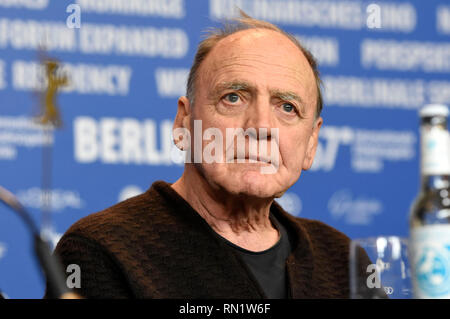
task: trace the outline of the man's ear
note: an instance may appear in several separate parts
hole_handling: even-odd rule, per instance
[[[183,96],[178,99],[178,104],[177,113],[173,125],[173,132],[181,132],[185,130],[190,132],[191,106],[189,100],[186,96]],[[181,141],[180,134],[174,134],[174,143],[181,149],[182,149],[181,145],[188,141]]]
[[[322,125],[323,121],[322,117],[320,117],[315,120],[312,130],[312,133],[309,139],[303,164],[302,168],[303,170],[307,170],[311,168],[316,152],[317,149],[319,132]]]

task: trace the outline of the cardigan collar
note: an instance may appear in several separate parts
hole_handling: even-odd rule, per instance
[[[292,239],[292,251],[286,262],[289,289],[291,298],[299,299],[302,298],[314,298],[312,286],[314,262],[312,245],[311,240],[305,228],[302,224],[301,219],[295,217],[286,212],[276,201],[273,201],[270,210],[286,228]],[[173,189],[169,183],[162,181],[155,181],[152,185],[148,192],[155,191],[165,199],[169,207],[176,207],[177,214],[182,214],[187,218],[201,226],[205,232],[209,232],[212,237],[214,231],[210,226],[197,212],[190,204]],[[254,283],[260,293],[264,298],[264,294],[257,283]],[[229,249],[225,244],[220,248]],[[241,259],[241,265],[245,265]],[[236,255],[239,260],[240,257]]]

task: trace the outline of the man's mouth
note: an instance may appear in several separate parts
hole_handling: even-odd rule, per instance
[[[235,162],[240,163],[242,162],[247,163],[258,163],[271,164],[271,161],[269,157],[264,156],[260,156],[252,154],[244,156],[235,156],[234,158]]]

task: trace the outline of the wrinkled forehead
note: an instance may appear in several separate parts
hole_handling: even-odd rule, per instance
[[[296,82],[309,95],[315,99],[316,97],[316,87],[314,73],[306,58],[302,52],[289,38],[277,31],[262,29],[250,29],[237,32],[228,36],[217,43],[205,59],[199,69],[199,76],[202,80],[202,84],[212,85],[219,72],[230,74],[249,66],[261,69],[267,68],[271,68],[281,76],[291,79],[292,84]]]

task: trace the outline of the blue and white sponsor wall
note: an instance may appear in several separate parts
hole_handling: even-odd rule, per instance
[[[145,190],[156,180],[175,181],[184,171],[171,142],[171,124],[176,113],[177,97],[184,95],[186,77],[203,30],[235,15],[237,5],[253,17],[273,22],[298,37],[315,55],[319,63],[325,90],[324,124],[314,165],[279,201],[293,215],[318,219],[335,227],[353,238],[383,234],[407,236],[409,207],[419,188],[418,159],[419,142],[417,110],[426,102],[450,103],[450,2],[443,0],[376,1],[268,0],[0,0],[0,184],[14,192],[40,225],[42,218],[42,208],[43,149],[48,146],[40,128],[30,120],[39,105],[39,91],[44,85],[38,50],[44,43],[48,55],[61,61],[64,70],[70,77],[70,85],[62,90],[58,98],[64,125],[62,129],[55,131],[51,145],[53,166],[51,172],[53,243],[77,220]],[[10,298],[40,298],[44,293],[44,285],[31,250],[31,238],[20,220],[4,206],[0,206],[0,287]],[[78,11],[81,19],[80,29],[76,27]]]

